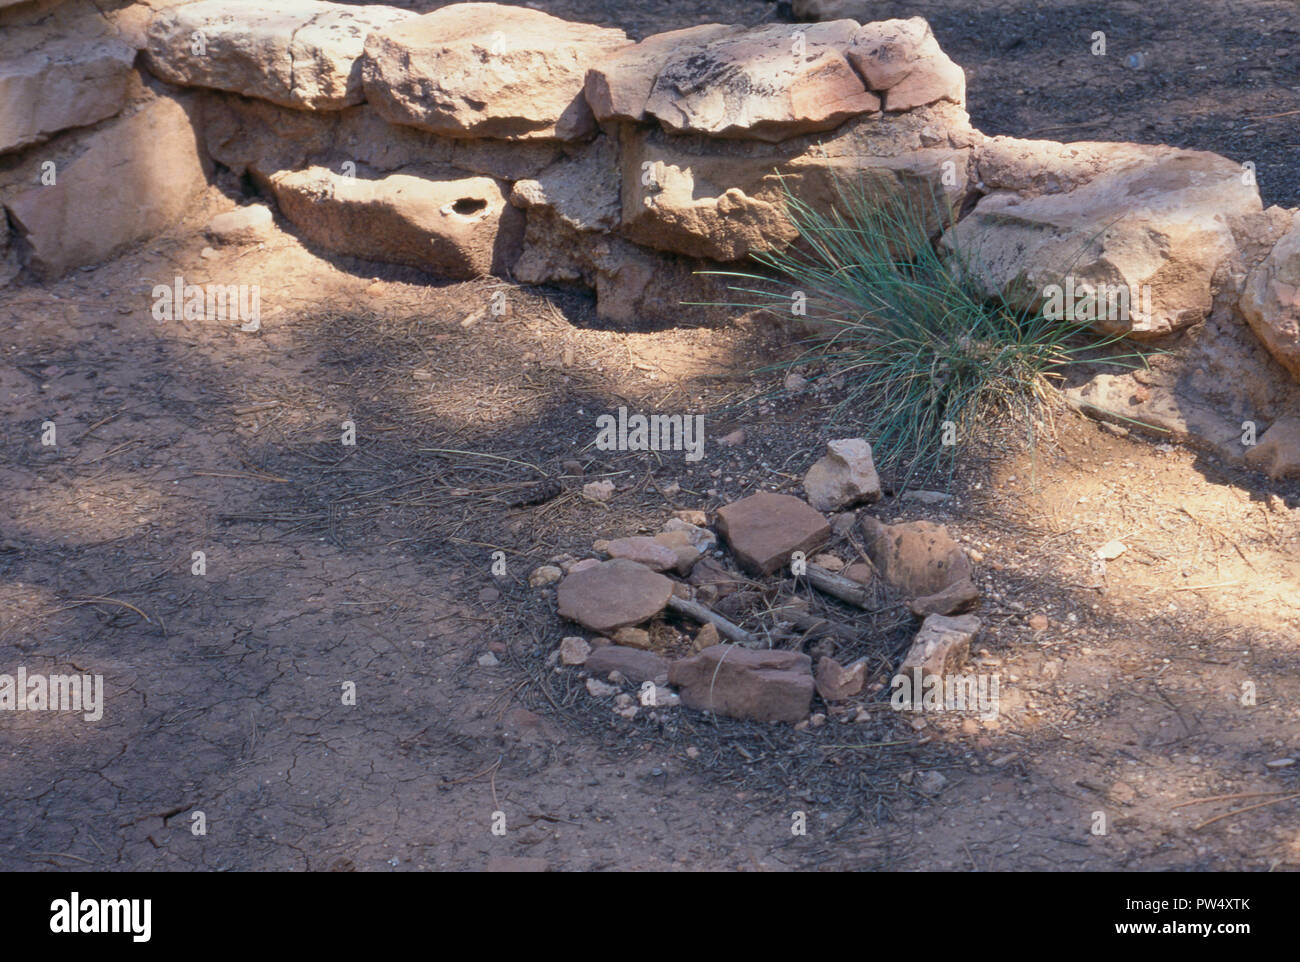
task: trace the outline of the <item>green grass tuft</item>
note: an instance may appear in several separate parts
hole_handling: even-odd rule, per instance
[[[738,280],[730,289],[748,298],[720,306],[764,309],[790,317],[801,293],[812,333],[804,354],[775,368],[815,362],[824,376],[841,380],[848,390],[837,411],[866,411],[862,434],[872,445],[877,465],[889,471],[903,488],[952,471],[964,444],[1005,414],[1023,419],[1030,437],[1060,371],[1118,338],[1081,335],[1087,323],[1047,318],[1041,309],[1015,308],[1004,295],[987,296],[973,278],[965,251],[941,248],[933,237],[935,226],[953,223],[952,211],[942,194],[896,192],[886,195],[860,187],[840,190],[839,203],[824,212],[785,192],[789,214],[800,239],[783,249],[755,255],[753,259],[775,273],[780,282],[758,273],[712,272]],[[1131,353],[1106,359],[1120,365],[1140,356]],[[944,445],[946,423],[956,438],[956,445]]]

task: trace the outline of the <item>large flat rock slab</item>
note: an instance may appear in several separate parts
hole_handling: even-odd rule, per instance
[[[644,110],[671,132],[780,141],[800,134],[833,129],[851,117],[880,110],[881,103],[844,56],[858,30],[857,22],[844,20],[803,26],[777,24],[762,26],[709,40],[699,47],[689,46],[667,62],[659,71]]]
[[[147,30],[146,62],[152,72],[171,83],[230,91],[300,109],[335,110],[363,102],[360,61],[368,34],[415,17],[411,12],[381,5],[349,5],[309,0],[279,0],[271,5],[259,0],[202,0],[158,11]]]
[[[672,662],[669,671],[669,684],[678,688],[684,705],[699,710],[741,719],[797,723],[808,715],[815,686],[810,657],[798,652],[782,650],[756,651],[733,645],[709,646],[699,654]]]
[[[365,48],[364,83],[367,98],[388,120],[451,136],[500,138],[514,140],[543,139],[573,140],[585,137],[595,129],[595,118],[582,92],[586,71],[608,54],[632,43],[622,31],[570,22],[524,7],[487,3],[454,4],[371,35]]]
[[[616,558],[570,574],[557,588],[558,614],[599,633],[609,633],[619,628],[638,624],[649,619],[663,610],[672,594],[673,582],[668,578],[637,563]]]
[[[742,566],[755,573],[771,574],[789,561],[793,552],[801,551],[806,554],[826,541],[830,534],[830,525],[820,513],[796,497],[768,492],[760,492],[718,509],[716,520],[718,530],[727,541]]]

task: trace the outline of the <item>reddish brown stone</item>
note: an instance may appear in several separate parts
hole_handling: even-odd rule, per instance
[[[865,680],[865,662],[860,661],[846,668],[833,658],[823,656],[818,662],[815,677],[816,690],[827,702],[842,700],[856,695],[862,690]]]
[[[801,653],[783,650],[756,651],[733,645],[714,645],[694,656],[673,662],[669,671],[669,683],[679,688],[683,704],[696,709],[742,719],[795,723],[807,717],[814,689],[810,657]]]
[[[672,592],[672,581],[642,565],[629,561],[616,559],[570,574],[557,588],[558,611],[560,616],[577,622],[594,631],[608,633],[625,626],[638,624],[656,615],[665,607]]]
[[[931,614],[950,615],[971,610],[980,600],[980,592],[973,582],[968,578],[959,581],[934,594],[916,598],[909,603],[909,607],[913,614],[921,618]]]
[[[757,573],[770,574],[786,563],[795,551],[809,552],[826,541],[830,534],[830,526],[820,513],[796,497],[768,492],[759,493],[720,508],[717,513],[717,528],[728,542],[742,566]]]
[[[949,535],[945,527],[924,521],[885,525],[871,516],[864,516],[861,525],[870,558],[884,579],[910,597],[915,598],[936,594],[971,577],[971,566],[965,552]]]
[[[672,548],[650,537],[644,535],[610,540],[603,544],[603,550],[612,558],[618,558],[642,564],[656,571],[663,571],[675,567],[678,562],[678,555]]]
[[[587,657],[585,668],[595,676],[603,677],[616,670],[635,685],[648,680],[656,680],[668,674],[670,665],[666,658],[652,652],[619,645],[609,645],[595,650]]]

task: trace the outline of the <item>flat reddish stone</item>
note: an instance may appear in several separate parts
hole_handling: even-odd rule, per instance
[[[771,574],[787,562],[794,551],[810,552],[830,538],[830,526],[823,515],[796,497],[768,492],[761,492],[721,508],[717,511],[717,528],[730,545],[738,560],[748,570],[763,574]]]
[[[584,666],[593,676],[604,677],[612,671],[618,671],[633,684],[640,684],[648,680],[653,681],[666,675],[669,670],[669,661],[662,656],[649,651],[618,645],[608,645],[592,652],[588,657]]]
[[[699,654],[673,662],[669,670],[669,683],[679,688],[683,704],[695,709],[741,719],[795,723],[808,716],[814,689],[811,660],[806,654],[784,650],[756,651],[733,645],[712,645]]]
[[[672,594],[673,582],[668,578],[634,562],[616,559],[570,574],[557,588],[558,614],[602,634],[614,632],[618,628],[643,622],[662,611]]]

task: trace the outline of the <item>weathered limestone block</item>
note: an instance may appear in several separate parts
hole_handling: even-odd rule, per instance
[[[282,171],[271,175],[270,184],[282,213],[308,240],[333,251],[377,261],[415,266],[443,277],[462,279],[507,271],[517,255],[523,225],[521,214],[508,204],[505,184],[487,177],[444,179],[397,172],[369,180],[363,171],[350,177],[316,166],[297,171]]]
[[[331,112],[295,110],[260,100],[222,92],[203,92],[203,136],[213,158],[241,176],[247,171],[262,181],[273,172],[314,164],[344,172],[346,162],[384,172],[420,165],[452,166],[464,171],[510,181],[537,176],[560,156],[560,145],[549,142],[516,142],[454,139],[386,121],[368,104]]]
[[[114,36],[72,37],[42,43],[40,26],[20,28],[0,34],[0,154],[38,143],[65,129],[88,126],[118,113],[126,105],[133,73],[134,49]]]
[[[829,136],[810,135],[775,144],[671,135],[650,128],[621,126],[622,236],[648,247],[725,262],[788,243],[798,235],[785,212],[785,189],[809,203],[826,209],[841,202],[841,189],[860,188],[889,197],[905,191],[922,204],[940,194],[957,204],[966,191],[970,147],[952,145],[965,139],[964,113],[954,106],[951,111],[923,108],[884,123],[869,117],[850,120]],[[928,136],[937,126],[953,122],[951,138],[939,143]]]
[[[359,60],[368,34],[415,17],[412,12],[376,4],[349,5],[310,0],[282,0],[270,5],[261,0],[200,0],[158,11],[147,31],[146,63],[157,76],[172,83],[231,91],[291,107],[315,110],[334,110],[363,102]]]
[[[523,209],[550,209],[568,226],[581,231],[609,231],[618,227],[621,210],[617,142],[604,134],[597,136],[591,143],[566,151],[566,155],[533,178],[519,180],[514,185],[510,202]]]
[[[608,54],[631,43],[622,31],[569,22],[529,8],[488,3],[454,4],[371,35],[367,43],[363,72],[366,95],[386,119],[450,136],[568,140],[582,139],[594,130],[595,119],[581,91],[587,69]]]
[[[1187,327],[1209,315],[1217,289],[1227,280],[1237,252],[1233,227],[1262,209],[1258,193],[1235,163],[1212,153],[1117,144],[1112,162],[1087,182],[1065,192],[1026,197],[1003,189],[989,194],[949,234],[947,240],[966,258],[977,282],[990,293],[1000,291],[1016,304],[1031,304],[1048,298],[1053,285],[1064,290],[1066,317],[1089,321],[1097,331],[1154,337]],[[1083,163],[1100,153],[1100,145],[1089,145]],[[986,151],[981,153],[985,166],[993,162]],[[1096,297],[1089,307],[1089,291]]]
[[[84,131],[68,132],[54,139],[25,165],[20,180],[0,189],[0,199],[27,253],[26,265],[40,278],[54,277],[76,267],[102,262],[129,244],[156,234],[182,216],[195,195],[207,185],[203,154],[192,121],[192,98],[149,96],[131,111]],[[40,183],[40,164],[47,160],[53,164],[54,184]]]
[[[943,52],[924,18],[914,17],[906,20],[893,20],[865,23],[857,33],[847,54],[848,60],[862,76],[871,90],[884,92],[884,109],[889,112],[906,111],[943,99],[965,106],[965,72]]]
[[[577,230],[550,208],[529,208],[522,252],[512,271],[515,279],[525,284],[576,284],[595,290],[597,315],[605,320],[628,324],[644,321],[672,321],[682,323],[708,323],[730,318],[730,312],[698,305],[725,303],[728,298],[726,279],[699,273],[717,265],[641,248],[610,233]]]
[[[605,56],[588,69],[584,82],[584,94],[597,120],[602,123],[612,120],[643,121],[646,117],[646,106],[660,72],[670,59],[694,56],[710,40],[734,33],[742,28],[718,24],[706,24],[653,35],[636,44],[619,49]]]
[[[772,24],[722,36],[669,58],[658,73],[645,109],[671,132],[758,139],[775,142],[811,132],[831,130],[849,118],[878,111],[881,101],[866,86],[844,56],[859,26],[852,20],[806,26]]]
[[[1240,303],[1241,311],[1252,329],[1271,354],[1285,367],[1296,380],[1300,382],[1300,211],[1294,213],[1289,229],[1276,243],[1269,254],[1248,276]]]

